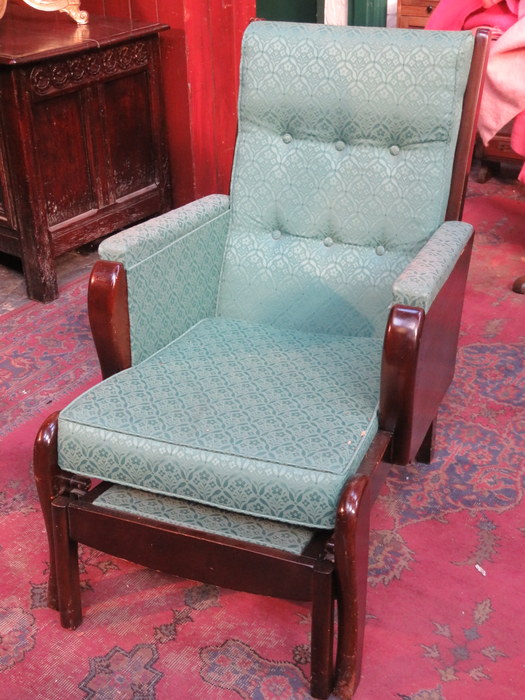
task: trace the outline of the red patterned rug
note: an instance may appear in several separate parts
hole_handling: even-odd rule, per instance
[[[469,282],[456,378],[440,414],[437,456],[432,464],[392,470],[373,512],[364,672],[355,700],[490,700],[524,697],[525,661],[523,602],[525,527],[523,454],[525,441],[523,353],[525,328],[525,298],[509,291],[513,278],[525,273],[525,197],[481,196],[484,188],[476,186],[467,202],[465,219],[476,224],[478,232]],[[85,314],[85,279],[69,287],[53,305],[31,304],[0,319],[0,331],[6,350],[0,363],[0,385],[5,396],[0,491],[0,700],[159,700],[308,699],[310,606],[243,594],[159,574],[84,548],[81,554],[85,621],[75,633],[61,629],[56,613],[44,607],[47,569],[45,535],[30,471],[32,441],[42,418],[99,377]]]
[[[31,416],[44,410],[72,392],[78,394],[80,390],[100,380],[100,373],[88,323],[86,298],[88,275],[66,285],[56,301],[47,305],[32,302],[0,316],[0,335],[2,351],[0,357],[0,404],[2,419],[0,427],[0,437],[28,420]]]

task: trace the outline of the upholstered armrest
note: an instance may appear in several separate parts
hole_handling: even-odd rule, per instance
[[[473,233],[473,226],[467,223],[455,221],[448,221],[441,225],[415,257],[393,283],[393,303],[408,306],[421,308],[427,313],[435,298],[450,275],[455,265]]]
[[[394,463],[405,464],[414,459],[423,443],[430,436],[440,403],[453,378],[463,302],[473,238],[471,225],[458,222],[447,222],[441,226],[394,283],[394,303],[387,323],[383,353],[380,404],[380,428],[394,433],[391,458]]]
[[[199,200],[122,232],[104,241],[99,248],[99,254],[104,259],[122,263],[126,269],[132,364],[136,364],[159,350],[200,320],[215,313],[216,299],[229,218],[229,197],[221,195],[213,195]]]
[[[115,261],[123,263],[126,269],[161,251],[178,239],[212,221],[217,217],[229,210],[229,197],[225,195],[210,195],[125,230],[106,239],[99,246],[99,254],[102,259]]]

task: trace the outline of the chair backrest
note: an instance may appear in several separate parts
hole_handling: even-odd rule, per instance
[[[417,32],[409,30],[345,27],[256,21],[248,27],[243,41],[239,106],[239,127],[231,189],[232,214],[219,295],[217,314],[311,331],[369,336],[383,334],[391,298],[391,283],[444,220],[464,93],[468,77],[475,38],[468,32]]]

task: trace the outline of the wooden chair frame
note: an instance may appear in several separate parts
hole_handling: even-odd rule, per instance
[[[34,471],[49,540],[50,562],[48,605],[60,611],[61,625],[74,630],[82,620],[77,548],[78,542],[163,572],[225,587],[284,598],[312,601],[311,690],[313,696],[326,699],[334,687],[341,697],[350,698],[359,682],[365,624],[370,508],[392,463],[405,464],[415,458],[427,462],[431,460],[436,412],[453,375],[464,291],[472,244],[472,239],[426,315],[422,309],[399,305],[393,306],[386,329],[382,363],[379,429],[356,474],[347,481],[338,503],[335,530],[316,533],[301,556],[111,510],[93,503],[97,496],[112,484],[102,483],[91,489],[89,479],[63,471],[57,461],[57,413],[52,414],[41,427],[34,447]],[[89,311],[92,330],[104,378],[131,366],[126,274],[122,264],[100,260],[94,267],[89,286]],[[488,32],[480,31],[477,35],[456,153],[446,219],[453,220],[461,218],[475,135],[475,125],[487,56]],[[337,599],[338,622],[337,649],[334,665],[334,604]]]

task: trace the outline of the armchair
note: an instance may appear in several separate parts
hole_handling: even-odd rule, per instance
[[[453,375],[463,296],[472,241],[472,226],[457,221],[461,216],[487,48],[487,33],[428,32],[257,22],[248,27],[243,41],[238,135],[230,196],[210,196],[109,238],[103,244],[89,284],[89,314],[105,380],[44,422],[35,442],[34,470],[51,549],[48,605],[59,610],[63,627],[76,628],[82,620],[77,554],[79,542],[165,572],[254,593],[312,601],[311,693],[325,699],[332,691],[349,698],[359,682],[364,631],[370,507],[390,464],[430,459],[436,412]],[[336,657],[333,661],[335,600],[338,618]]]

